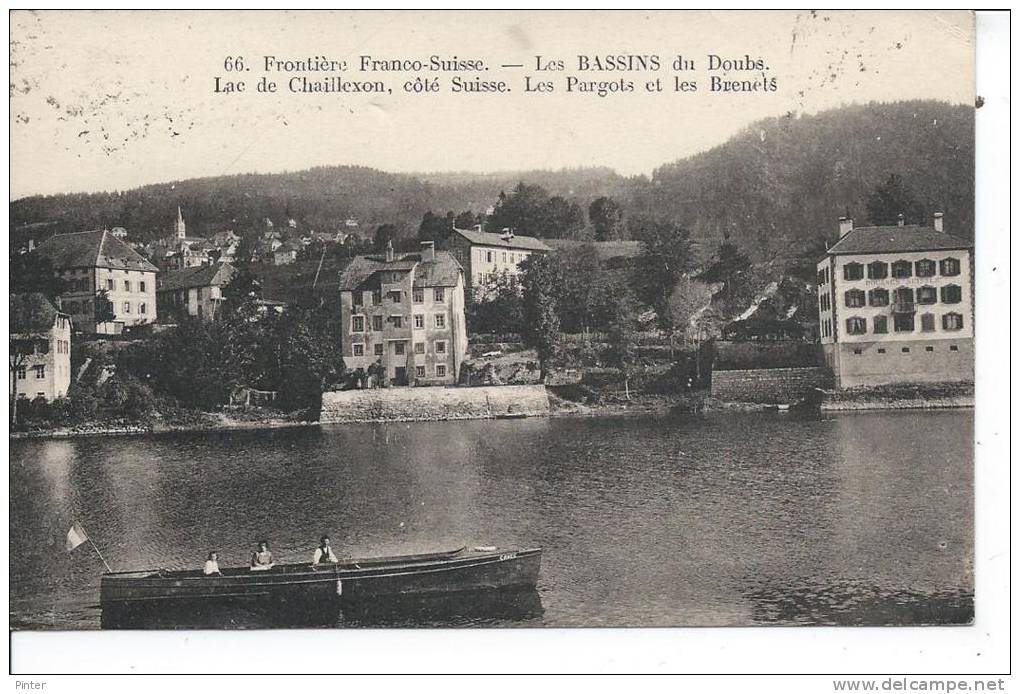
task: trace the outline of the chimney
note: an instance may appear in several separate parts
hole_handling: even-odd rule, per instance
[[[435,241],[425,241],[421,243],[422,249],[422,261],[427,262],[435,261]]]
[[[33,238],[29,238],[28,241],[28,251],[30,252],[34,250],[35,246],[35,241]],[[941,227],[941,224],[938,225]],[[938,221],[941,222],[941,220]]]
[[[943,232],[943,213],[939,212],[935,212],[933,216],[933,228],[938,232]]]
[[[392,240],[387,242],[385,257],[387,263],[394,261],[394,251],[393,247]]]
[[[473,230],[477,232],[481,232],[483,231],[482,224],[478,224],[474,225]]]
[[[897,226],[902,228],[905,224],[905,217],[903,213],[899,213],[897,216]]]
[[[843,216],[839,218],[839,232],[840,238],[842,238],[851,231],[853,230],[853,221],[852,217]]]

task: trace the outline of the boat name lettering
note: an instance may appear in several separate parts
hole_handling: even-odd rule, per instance
[[[499,561],[504,561],[516,558],[516,553],[510,553],[506,554],[501,554],[499,558],[501,560]]]

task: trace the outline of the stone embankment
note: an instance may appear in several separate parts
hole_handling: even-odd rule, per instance
[[[540,385],[521,385],[515,386],[471,387],[425,387],[354,390],[323,393],[320,420],[322,424],[364,422],[413,421],[433,421],[534,416],[547,416],[550,410],[549,399],[545,387]]]

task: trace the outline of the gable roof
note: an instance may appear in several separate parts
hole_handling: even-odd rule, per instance
[[[507,238],[501,234],[454,228],[453,232],[460,235],[474,245],[482,245],[506,248],[540,251],[551,251],[550,247],[536,237],[517,235]]]
[[[37,251],[49,258],[55,269],[91,267],[157,272],[157,268],[127,244],[107,231],[103,230],[70,233],[54,235],[39,245]]]
[[[378,271],[387,270],[414,271],[413,287],[434,287],[457,286],[463,269],[451,253],[444,251],[436,251],[434,260],[424,262],[420,253],[408,253],[397,257],[389,263],[381,256],[356,256],[339,275],[339,291],[351,291],[375,288],[379,282],[372,282],[374,276]]]
[[[23,294],[9,294],[9,329],[12,334],[20,334],[49,331],[53,327],[55,319],[60,313],[43,293],[36,292]]]
[[[932,227],[917,225],[891,225],[860,227],[852,229],[826,252],[831,255],[908,252],[935,250],[945,250],[968,249],[973,247],[973,243],[936,230]]]
[[[237,271],[228,263],[209,265],[199,266],[163,273],[157,287],[157,292],[209,286],[222,286],[228,284]]]

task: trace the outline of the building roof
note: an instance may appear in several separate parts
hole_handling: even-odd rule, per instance
[[[973,247],[973,243],[936,230],[932,227],[917,225],[891,226],[878,226],[858,227],[851,230],[827,251],[831,255],[863,254],[909,252],[936,250],[968,249]]]
[[[20,334],[49,331],[53,326],[55,319],[60,313],[43,293],[36,292],[23,294],[9,294],[9,329],[12,334]]]
[[[38,252],[48,257],[55,269],[94,267],[157,272],[157,268],[127,244],[106,230],[70,233],[54,235],[38,246]]]
[[[404,254],[387,263],[384,256],[356,256],[340,274],[339,285],[340,291],[351,291],[368,289],[373,277],[380,270],[395,270],[414,271],[413,287],[434,287],[457,286],[463,270],[451,253],[443,251],[435,251],[435,260],[425,261],[420,253]]]
[[[231,280],[236,272],[232,265],[225,263],[193,267],[162,273],[157,291],[167,291],[210,286],[224,286]]]
[[[496,247],[540,251],[551,251],[550,247],[538,238],[520,235],[506,236],[501,234],[454,228],[453,231],[475,245],[483,245]]]

